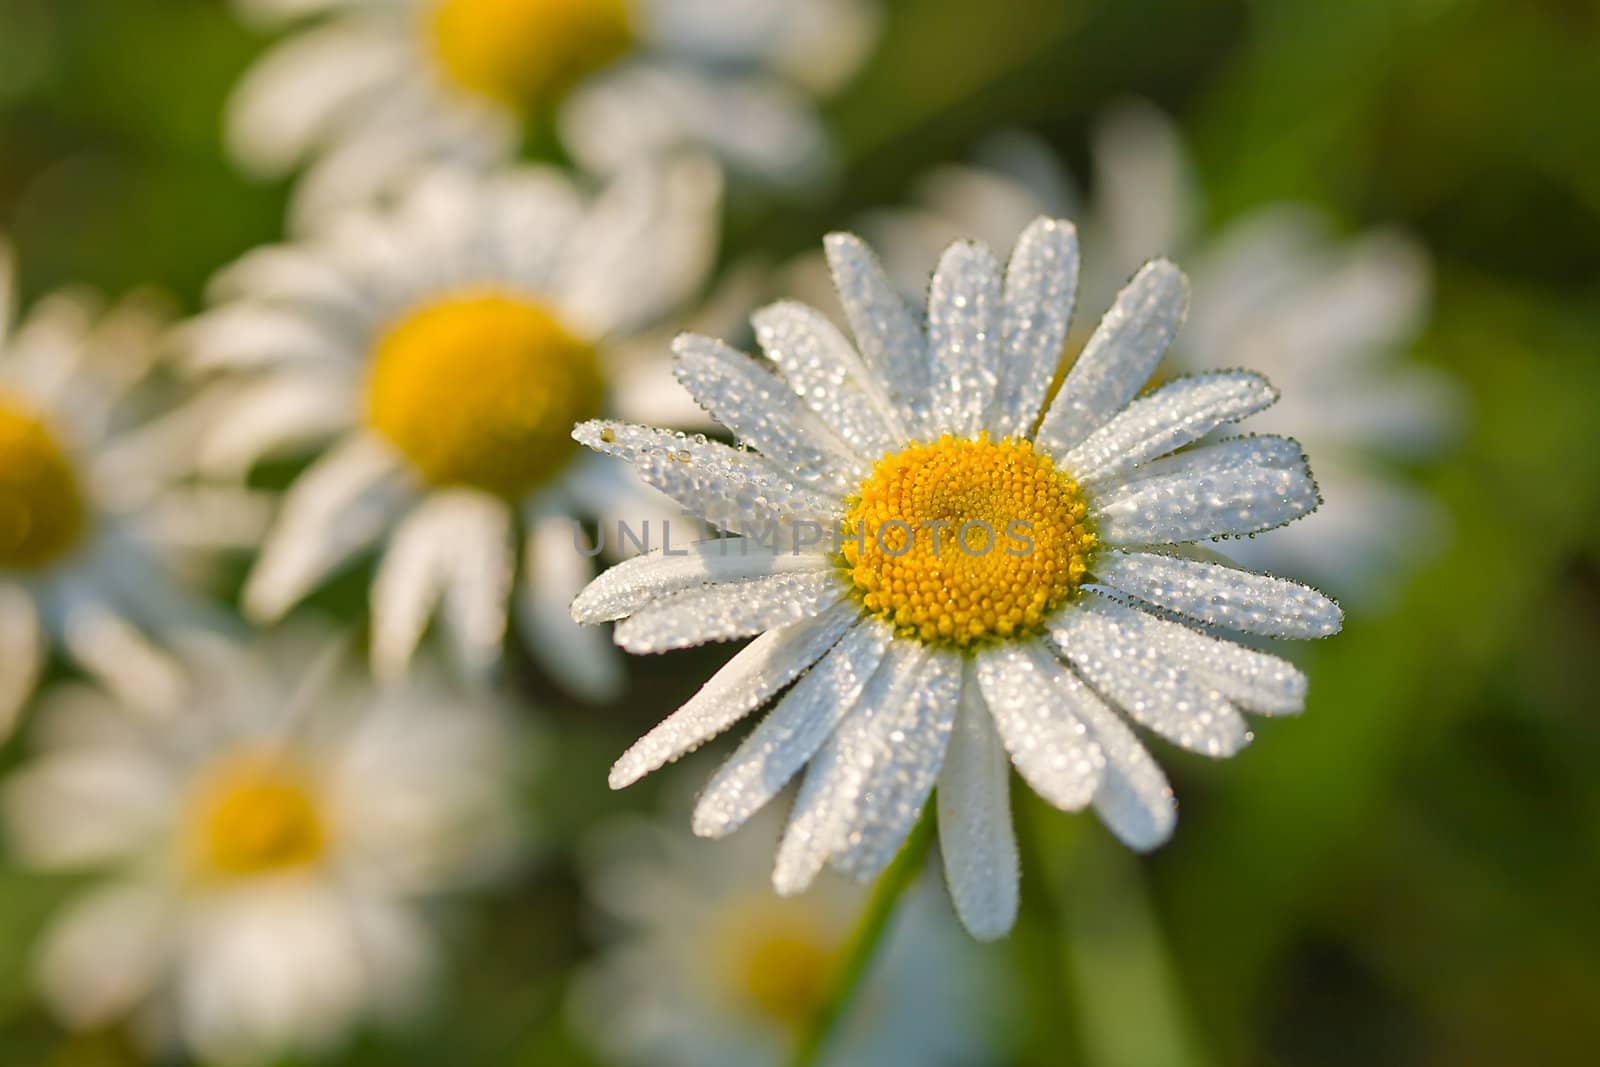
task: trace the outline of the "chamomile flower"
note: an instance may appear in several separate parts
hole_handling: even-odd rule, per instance
[[[873,0],[234,0],[242,12],[279,25],[308,14],[327,18],[271,50],[244,78],[232,102],[228,131],[234,156],[249,169],[268,176],[309,168],[297,193],[296,216],[308,222],[346,204],[369,202],[424,162],[488,167],[515,157],[527,127],[553,118],[568,153],[592,171],[609,174],[644,157],[692,145],[709,151],[737,172],[776,182],[801,183],[816,175],[830,151],[812,100],[839,87],[863,61],[875,37],[878,10]]]
[[[201,605],[186,596],[175,574],[191,548],[201,548],[207,531],[193,529],[182,517],[202,513],[202,495],[189,495],[180,483],[188,469],[185,428],[155,418],[146,402],[165,314],[157,301],[135,296],[107,310],[87,292],[65,290],[43,297],[13,329],[14,282],[10,249],[0,242],[0,736],[9,733],[52,648],[131,702],[148,707],[169,702],[182,684],[181,671],[160,645],[177,629],[209,622]],[[219,518],[208,530],[219,537],[226,533]],[[226,525],[237,532],[239,517],[234,514]]]
[[[1281,532],[1227,547],[1240,562],[1336,586],[1347,596],[1369,603],[1380,600],[1400,565],[1435,541],[1442,517],[1430,499],[1393,474],[1393,463],[1422,459],[1439,451],[1459,418],[1459,392],[1445,373],[1399,360],[1428,315],[1429,265],[1424,249],[1397,233],[1380,229],[1340,240],[1310,207],[1290,204],[1260,207],[1212,235],[1198,233],[1198,193],[1177,131],[1169,119],[1146,104],[1128,104],[1107,115],[1094,136],[1094,194],[1083,229],[1087,263],[1079,304],[1094,314],[1108,307],[1122,281],[1153,254],[1178,254],[1191,272],[1195,295],[1193,314],[1168,356],[1170,373],[1193,373],[1225,363],[1264,372],[1283,391],[1283,402],[1248,423],[1254,431],[1294,433],[1316,457],[1325,504],[1314,516]],[[873,214],[861,224],[901,291],[921,301],[926,289],[925,265],[948,241],[967,235],[1004,248],[1039,214],[1076,214],[1077,196],[1072,181],[1045,145],[1023,134],[1007,133],[985,142],[973,163],[943,166],[925,176],[913,206]],[[801,268],[802,291],[820,287],[826,272],[818,262]]]
[[[593,572],[574,546],[573,513],[638,518],[642,492],[569,440],[573,423],[608,410],[656,411],[669,383],[619,358],[620,342],[691,292],[703,278],[716,237],[717,172],[704,161],[680,161],[668,169],[632,171],[590,204],[557,172],[532,168],[479,179],[441,170],[421,180],[393,210],[356,213],[314,239],[252,252],[216,279],[217,307],[185,326],[179,339],[193,368],[227,372],[197,404],[209,412],[211,427],[199,444],[199,465],[214,475],[241,474],[268,453],[315,443],[324,450],[291,485],[243,590],[243,608],[255,621],[274,622],[338,569],[381,542],[383,553],[371,589],[373,667],[385,679],[403,672],[437,606],[464,671],[482,676],[499,662],[512,599],[531,650],[559,681],[585,696],[604,696],[620,682],[619,664],[603,640],[571,623],[566,605]]]
[[[377,692],[354,675],[328,669],[326,650],[301,633],[252,649],[212,642],[192,647],[193,696],[166,719],[140,718],[88,687],[64,686],[47,698],[37,733],[42,752],[7,781],[4,798],[13,843],[24,863],[41,870],[95,870],[102,875],[54,918],[38,945],[36,978],[50,1007],[71,1028],[97,1028],[126,1019],[153,1047],[184,1045],[206,1063],[260,1060],[291,1050],[314,1051],[360,1020],[407,1011],[426,993],[437,950],[420,909],[424,901],[497,872],[512,853],[512,736],[498,710],[424,682]]]
[[[616,620],[615,641],[640,654],[759,635],[693,698],[628,751],[611,771],[619,788],[702,744],[776,697],[777,703],[708,785],[695,809],[693,828],[706,837],[731,833],[807,766],[773,872],[779,893],[802,891],[827,864],[865,879],[890,861],[937,782],[941,848],[957,912],[975,936],[998,937],[1013,924],[1019,879],[1008,805],[1009,764],[1045,799],[1067,811],[1089,806],[1131,847],[1154,848],[1172,832],[1176,809],[1165,777],[1124,718],[1198,753],[1228,757],[1251,739],[1242,711],[1281,715],[1302,709],[1306,678],[1285,661],[1212,636],[1197,626],[1279,638],[1323,637],[1341,626],[1339,607],[1310,587],[1200,559],[1177,546],[1274,529],[1314,510],[1319,496],[1298,443],[1276,435],[1204,440],[1213,431],[1268,407],[1278,394],[1258,373],[1228,370],[1179,378],[1141,395],[1179,326],[1188,300],[1184,275],[1164,259],[1146,264],[1122,290],[1051,398],[1052,378],[1066,340],[1077,275],[1078,247],[1072,224],[1041,217],[1023,231],[1005,273],[979,244],[952,244],[933,273],[925,331],[859,239],[836,233],[825,245],[855,346],[819,311],[785,302],[756,313],[755,333],[771,365],[692,334],[677,343],[679,379],[748,449],[617,422],[588,421],[574,433],[583,444],[633,463],[645,480],[733,536],[627,561],[601,576],[574,601],[573,616],[588,623]]]
[[[819,1011],[866,896],[860,885],[827,873],[803,896],[775,898],[767,887],[767,866],[783,822],[769,809],[728,845],[699,841],[677,827],[641,819],[603,828],[589,861],[588,894],[599,911],[606,943],[597,961],[579,976],[572,1007],[577,1023],[611,1062],[659,1067],[753,1067],[781,1063],[800,1031]],[[830,1044],[829,1063],[844,1067],[928,1067],[983,1061],[988,1030],[1003,994],[981,954],[962,936],[938,887],[924,881],[907,897],[885,950],[841,1031]]]

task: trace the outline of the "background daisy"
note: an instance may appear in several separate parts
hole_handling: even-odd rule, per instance
[[[148,296],[131,297],[108,310],[90,293],[75,289],[50,293],[14,324],[16,288],[10,247],[0,240],[0,735],[8,734],[54,648],[131,704],[153,709],[173,702],[182,683],[180,668],[161,647],[165,637],[184,628],[215,623],[199,600],[188,595],[175,572],[191,549],[229,545],[259,534],[260,507],[246,495],[193,490],[183,485],[194,428],[179,418],[156,419],[150,383],[166,315],[162,302]]]
[[[494,708],[425,682],[377,693],[359,679],[336,671],[326,638],[303,632],[251,650],[214,641],[188,648],[195,691],[183,707],[159,722],[132,717],[119,703],[87,687],[65,686],[51,693],[37,732],[38,756],[6,781],[4,799],[14,849],[30,868],[103,873],[57,914],[37,948],[37,983],[56,1014],[71,1028],[101,1028],[131,1016],[144,1041],[157,1048],[180,1043],[206,1062],[260,1061],[292,1049],[323,1050],[359,1019],[415,1011],[436,967],[436,947],[418,903],[482,878],[502,867],[515,842],[509,794],[517,759],[515,739]]]
[[[800,187],[816,176],[828,157],[828,141],[810,99],[836,89],[862,63],[875,37],[877,10],[870,0],[252,0],[234,0],[245,15],[280,24],[310,13],[330,16],[270,50],[246,75],[233,98],[227,129],[235,157],[252,172],[277,176],[309,163],[296,197],[295,216],[302,223],[387,191],[422,163],[446,161],[479,168],[515,157],[526,128],[553,118],[565,149],[585,167],[605,173],[686,145],[707,149],[739,173]]]
[[[740,536],[630,560],[597,579],[572,604],[579,622],[618,621],[616,643],[646,654],[760,635],[688,702],[620,758],[610,778],[618,789],[704,743],[776,697],[778,702],[707,786],[693,814],[697,834],[731,834],[807,767],[772,874],[779,893],[803,892],[827,864],[864,880],[878,875],[895,855],[938,782],[940,843],[956,912],[980,939],[1009,932],[1018,908],[1018,866],[1009,810],[1010,765],[1044,798],[1065,811],[1093,805],[1111,830],[1137,850],[1164,843],[1176,819],[1170,786],[1123,716],[1185,748],[1222,758],[1252,739],[1241,711],[1287,715],[1302,709],[1307,679],[1285,661],[1209,636],[1212,629],[1277,638],[1325,637],[1341,628],[1340,608],[1310,587],[1196,558],[1185,546],[1281,527],[1317,507],[1317,489],[1297,442],[1268,434],[1203,441],[1211,432],[1272,405],[1277,393],[1260,375],[1238,370],[1182,377],[1140,395],[1182,322],[1188,297],[1184,276],[1167,260],[1148,262],[1118,295],[1058,387],[1051,389],[1074,305],[1079,253],[1072,223],[1041,217],[1025,229],[1003,274],[990,251],[970,241],[950,245],[933,274],[924,330],[859,238],[831,234],[826,251],[855,345],[819,312],[789,301],[758,311],[753,325],[770,364],[694,334],[679,338],[676,371],[687,390],[738,438],[738,448],[646,427],[591,420],[573,432],[587,446],[630,462],[645,480],[718,528]]]
[[[980,146],[971,163],[941,165],[919,180],[910,206],[871,213],[860,222],[900,291],[919,303],[925,298],[928,264],[949,241],[968,236],[1005,249],[1039,213],[1083,217],[1086,254],[1079,306],[1093,316],[1108,308],[1120,286],[1151,256],[1180,258],[1191,275],[1195,295],[1185,327],[1169,352],[1164,374],[1193,373],[1220,366],[1242,366],[1264,373],[1282,392],[1280,403],[1249,421],[1252,431],[1293,434],[1316,458],[1325,503],[1314,516],[1285,530],[1224,548],[1241,563],[1313,580],[1366,603],[1380,602],[1402,563],[1439,542],[1443,520],[1436,505],[1406,482],[1395,466],[1436,456],[1459,422],[1460,391],[1442,370],[1400,360],[1427,320],[1430,265],[1419,243],[1390,229],[1342,237],[1309,205],[1285,204],[1258,207],[1213,234],[1203,231],[1200,195],[1177,128],[1150,104],[1129,102],[1104,114],[1092,137],[1092,198],[1080,216],[1078,187],[1044,143],[1017,131],[994,135]],[[822,262],[810,257],[790,269],[790,279],[821,306],[833,308]]]
[[[690,836],[677,820],[628,819],[599,828],[588,852],[586,881],[604,943],[601,956],[579,977],[572,1007],[581,1030],[612,1062],[670,1067],[754,1067],[782,1063],[798,1032],[818,1010],[867,893],[849,880],[827,875],[802,897],[776,898],[771,894],[766,871],[783,823],[776,813],[763,813],[726,849]],[[989,960],[961,935],[937,885],[924,881],[908,898],[857,1011],[830,1044],[828,1062],[839,1067],[923,1067],[978,1062],[1005,991]]]
[[[332,574],[378,544],[383,553],[370,591],[372,666],[385,679],[403,671],[437,607],[462,670],[479,677],[499,663],[512,600],[532,654],[561,682],[589,697],[613,692],[621,675],[604,642],[572,625],[565,607],[592,571],[575,537],[573,514],[624,517],[636,527],[659,506],[571,445],[570,425],[605,410],[658,411],[650,369],[629,363],[616,343],[671,308],[700,284],[716,237],[717,177],[703,161],[682,160],[665,169],[632,171],[591,202],[555,171],[531,168],[480,179],[441,170],[420,181],[393,210],[347,216],[316,239],[255,251],[217,277],[212,289],[217,306],[183,326],[179,338],[192,370],[222,377],[196,404],[208,423],[197,461],[212,474],[244,474],[264,455],[321,445],[317,459],[292,484],[243,590],[243,609],[255,621],[275,621]]]

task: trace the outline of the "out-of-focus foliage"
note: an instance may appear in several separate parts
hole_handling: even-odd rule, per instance
[[[1416,355],[1457,375],[1469,396],[1468,430],[1449,461],[1414,476],[1449,506],[1454,536],[1377,617],[1352,616],[1343,635],[1310,650],[1311,700],[1303,719],[1261,724],[1257,745],[1227,766],[1166,754],[1184,808],[1176,840],[1151,858],[1126,857],[1097,825],[1018,803],[1030,834],[1023,920],[1009,942],[990,950],[1024,985],[996,1064],[1495,1064],[1588,1063],[1600,1038],[1600,710],[1600,135],[1600,6],[1580,0],[1360,0],[1324,5],[1281,0],[1225,3],[900,0],[891,6],[879,57],[830,110],[847,162],[834,187],[798,203],[739,202],[723,261],[749,253],[783,259],[869,206],[898,202],[919,170],[960,155],[987,131],[1024,124],[1086,174],[1085,130],[1095,112],[1129,93],[1152,98],[1181,121],[1196,155],[1212,224],[1274,199],[1311,200],[1348,227],[1397,222],[1432,248],[1437,271],[1434,319]],[[259,45],[215,0],[0,0],[0,228],[14,235],[28,295],[74,280],[118,290],[153,281],[191,304],[215,267],[279,231],[284,190],[245,184],[222,161],[217,131],[224,93]],[[727,652],[706,651],[635,663],[632,694],[615,708],[568,710],[528,671],[527,691],[552,705],[551,759],[527,807],[546,832],[541,859],[449,931],[456,964],[442,1004],[398,1034],[363,1036],[340,1063],[506,1067],[592,1063],[563,1017],[566,979],[592,947],[573,859],[585,830],[615,812],[651,807],[656,786],[610,795],[604,769],[625,744],[692,690]],[[96,1067],[137,1062],[122,1034],[63,1036],[27,993],[29,939],[65,885],[0,871],[0,1062]]]

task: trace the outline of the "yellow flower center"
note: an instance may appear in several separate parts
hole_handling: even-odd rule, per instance
[[[0,391],[0,569],[40,571],[63,556],[77,544],[85,526],[86,510],[74,467],[49,426],[27,404]]]
[[[959,647],[1039,629],[1046,618],[1075,592],[1085,575],[1096,540],[1086,525],[1086,506],[1077,484],[1025,441],[944,438],[932,444],[916,444],[878,460],[846,516],[841,562],[863,607],[892,623],[904,636]]]
[[[274,873],[311,865],[323,855],[327,841],[327,826],[313,782],[305,769],[278,754],[251,752],[238,754],[220,763],[201,780],[194,798],[191,849],[194,866],[199,874],[217,877],[239,877]]]
[[[572,425],[599,413],[604,387],[593,348],[570,334],[552,314],[537,304],[512,296],[483,292],[455,296],[427,304],[405,316],[380,337],[374,349],[367,398],[370,425],[409,459],[418,473],[431,485],[469,485],[512,500],[558,472],[576,446],[570,436]]]
[[[731,910],[722,935],[723,978],[736,997],[757,1013],[789,1030],[796,1030],[812,1020],[830,986],[839,953],[839,939],[805,903],[796,900],[764,899]]]
[[[441,0],[430,13],[427,29],[436,57],[447,77],[462,89],[526,112],[547,104],[586,75],[601,68],[627,51],[633,41],[628,0]]]

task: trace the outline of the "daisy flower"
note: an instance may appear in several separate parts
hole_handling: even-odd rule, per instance
[[[258,623],[276,620],[336,571],[379,543],[383,554],[370,590],[372,667],[385,679],[403,672],[437,606],[463,670],[481,676],[498,664],[513,598],[531,650],[556,679],[580,694],[601,698],[620,684],[620,664],[601,638],[572,624],[566,605],[593,572],[574,546],[573,513],[637,516],[642,490],[571,444],[573,422],[608,411],[661,411],[654,399],[672,393],[662,358],[659,376],[620,357],[622,340],[696,289],[707,268],[716,236],[716,170],[703,161],[679,161],[667,169],[629,172],[591,203],[554,170],[529,168],[476,179],[454,171],[431,172],[391,210],[358,213],[301,242],[255,251],[222,273],[212,287],[219,306],[183,326],[179,340],[192,369],[227,372],[197,404],[208,412],[209,428],[198,446],[198,464],[213,475],[243,474],[263,455],[318,444],[324,450],[292,484],[243,590],[243,610]]]
[[[72,1028],[97,1028],[130,1018],[141,1038],[159,1049],[180,1043],[205,1062],[260,1060],[289,1050],[319,1050],[359,1019],[413,1009],[425,990],[436,952],[419,905],[499,869],[511,851],[511,735],[497,710],[423,683],[376,692],[353,675],[336,672],[312,635],[297,634],[250,650],[216,641],[191,646],[194,696],[166,719],[141,719],[89,687],[63,686],[47,698],[36,737],[43,751],[8,780],[3,798],[14,846],[25,864],[41,870],[90,869],[102,874],[52,920],[37,950],[36,978],[51,1008]],[[299,693],[285,690],[305,678],[307,661],[320,663]]]
[[[1240,562],[1329,584],[1362,603],[1380,601],[1400,565],[1436,539],[1444,518],[1431,499],[1393,474],[1393,463],[1421,460],[1440,451],[1460,417],[1460,391],[1443,371],[1402,362],[1399,356],[1426,320],[1429,300],[1429,258],[1415,240],[1381,229],[1340,240],[1314,208],[1292,203],[1256,208],[1212,236],[1200,233],[1198,191],[1177,130],[1168,118],[1147,104],[1127,104],[1107,115],[1093,136],[1093,199],[1084,215],[1085,270],[1079,304],[1096,315],[1109,306],[1123,280],[1151,255],[1177,254],[1190,270],[1196,300],[1185,330],[1167,356],[1169,373],[1195,373],[1225,363],[1261,370],[1283,391],[1283,402],[1249,422],[1249,429],[1295,434],[1316,457],[1325,503],[1315,516],[1286,530],[1226,548]],[[973,163],[942,166],[924,177],[912,206],[875,213],[861,222],[897,286],[919,303],[926,291],[925,264],[952,239],[972,235],[994,247],[1008,247],[1037,214],[1078,216],[1078,196],[1070,177],[1045,145],[1026,135],[1006,132],[982,144]],[[821,290],[826,274],[820,261],[798,267],[803,293]]]
[[[637,819],[602,829],[589,860],[586,883],[606,940],[599,959],[578,977],[572,1007],[577,1025],[612,1062],[667,1067],[752,1067],[781,1063],[799,1032],[819,1011],[866,895],[860,886],[842,877],[825,875],[803,896],[775,898],[767,888],[767,864],[783,825],[775,812],[764,812],[729,846],[713,845],[660,822]],[[925,880],[906,898],[886,949],[846,1024],[830,1044],[829,1063],[844,1067],[925,1067],[983,1061],[986,1032],[1003,995],[983,956],[962,936],[937,888]]]
[[[172,701],[181,683],[181,671],[160,645],[174,630],[211,621],[176,579],[190,548],[208,547],[214,538],[231,542],[258,530],[258,518],[203,505],[231,502],[250,512],[250,505],[227,494],[190,493],[179,483],[188,469],[185,426],[152,416],[150,383],[166,315],[157,301],[134,296],[107,310],[85,291],[62,291],[41,298],[14,328],[15,290],[10,248],[0,241],[0,736],[9,733],[53,647],[130,703],[151,708]],[[210,514],[215,520],[198,530],[184,518]]]
[[[1125,719],[1199,753],[1227,757],[1251,739],[1241,711],[1280,715],[1301,709],[1306,679],[1280,659],[1216,638],[1198,626],[1280,638],[1322,637],[1340,628],[1339,607],[1307,586],[1222,565],[1176,546],[1270,530],[1314,510],[1319,496],[1298,443],[1270,435],[1201,440],[1277,399],[1264,377],[1238,369],[1179,378],[1141,396],[1186,311],[1185,276],[1164,259],[1144,265],[1122,291],[1051,398],[1051,381],[1067,336],[1079,261],[1073,225],[1042,217],[1023,231],[1004,275],[982,245],[957,242],[938,260],[923,330],[860,239],[836,233],[825,246],[856,345],[813,309],[783,302],[756,313],[753,327],[770,364],[692,334],[677,342],[679,380],[742,442],[740,449],[620,422],[588,421],[574,432],[584,444],[632,463],[646,481],[733,535],[625,562],[593,582],[572,605],[580,622],[617,620],[616,643],[640,654],[760,634],[692,699],[627,752],[611,772],[620,788],[699,745],[783,693],[702,794],[692,825],[706,837],[731,833],[808,765],[773,871],[779,893],[802,891],[826,864],[866,879],[891,860],[936,783],[945,871],[960,918],[977,937],[1001,936],[1015,918],[1018,871],[1008,806],[1008,759],[1037,792],[1064,811],[1090,806],[1131,847],[1153,848],[1170,834],[1176,813],[1168,783]]]
[[[279,26],[305,14],[327,17],[269,51],[245,76],[229,107],[228,132],[234,158],[259,175],[278,176],[307,165],[294,213],[303,222],[383,193],[421,163],[446,161],[482,169],[515,157],[527,127],[553,119],[565,149],[582,165],[602,174],[685,145],[706,149],[742,175],[798,185],[815,176],[827,161],[828,142],[812,101],[840,87],[864,60],[876,36],[877,7],[873,0],[234,0],[245,14]]]

